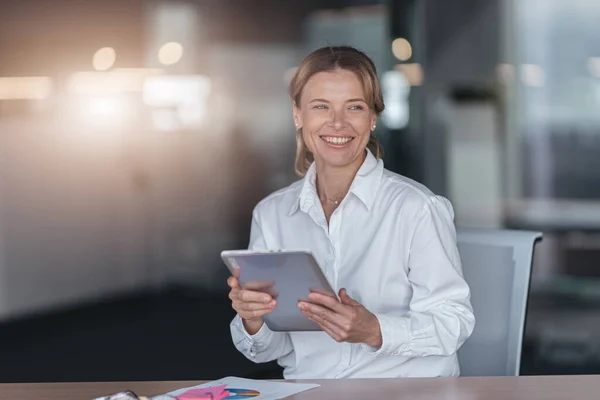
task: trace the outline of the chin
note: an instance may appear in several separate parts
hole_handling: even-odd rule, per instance
[[[328,149],[328,151],[325,151],[320,154],[320,157],[323,163],[329,166],[339,168],[348,166],[352,165],[356,162],[358,154],[355,149],[349,149],[345,151],[334,150],[332,151]]]

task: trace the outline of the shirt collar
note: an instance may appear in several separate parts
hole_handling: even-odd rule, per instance
[[[383,173],[383,161],[375,157],[369,149],[366,149],[367,154],[363,163],[359,169],[351,185],[349,192],[355,195],[366,207],[370,211],[373,206]],[[306,174],[297,199],[293,204],[288,215],[294,214],[299,209],[306,212],[315,202],[318,197],[316,187],[316,167],[314,161],[309,168]]]

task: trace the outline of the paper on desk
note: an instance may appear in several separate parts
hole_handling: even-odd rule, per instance
[[[230,394],[226,389],[226,385],[224,384],[222,385],[214,386],[207,388],[194,388],[187,390],[183,393],[177,396],[183,400],[217,400],[226,399]]]
[[[286,382],[275,382],[232,377],[225,377],[225,378],[189,388],[185,388],[168,393],[171,396],[180,396],[191,389],[211,388],[217,386],[226,385],[226,389],[229,393],[229,397],[224,397],[223,400],[230,399],[251,398],[255,400],[278,400],[292,395],[319,387],[319,384],[290,383]]]

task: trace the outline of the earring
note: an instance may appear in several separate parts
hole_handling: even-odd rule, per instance
[[[372,130],[375,130],[376,126],[377,125],[373,125]]]

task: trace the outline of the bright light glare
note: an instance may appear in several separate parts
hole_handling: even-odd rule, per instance
[[[544,71],[541,66],[534,64],[523,64],[521,67],[521,78],[524,85],[534,87],[544,87],[546,80],[546,75]]]
[[[111,68],[114,64],[116,60],[116,52],[113,48],[109,47],[105,47],[100,49],[94,54],[92,62],[94,69],[101,71],[105,71]]]
[[[0,77],[0,100],[26,100],[24,99],[38,100],[45,99],[51,94],[53,85],[52,80],[48,77]]]
[[[403,73],[408,82],[410,86],[418,86],[422,85],[424,78],[424,74],[422,66],[418,63],[407,63],[405,64],[399,64],[395,66],[395,69]]]
[[[155,129],[166,131],[172,131],[183,128],[197,128],[203,124],[206,114],[206,103],[211,91],[211,82],[208,77],[198,75],[194,76],[159,76],[148,79],[144,85],[143,99],[145,104],[157,108],[153,111]]]
[[[87,110],[90,114],[100,116],[113,116],[120,113],[122,110],[122,104],[117,99],[113,98],[91,98],[87,103]]]
[[[130,68],[128,69],[117,69],[107,72],[77,72],[70,77],[67,86],[69,93],[79,95],[89,95],[100,96],[111,95],[130,92],[142,92],[145,80],[149,77],[160,75],[164,72],[159,69],[146,69],[140,68],[138,69]]]
[[[161,64],[166,65],[173,65],[180,61],[183,55],[183,47],[180,43],[174,42],[170,42],[163,45],[160,49],[158,53],[158,59]]]
[[[108,126],[113,127],[124,123],[128,121],[132,111],[129,103],[123,98],[112,96],[92,96],[90,97],[82,97],[75,99],[71,110],[74,112],[73,117],[81,123],[94,127],[104,127]]]
[[[382,119],[385,125],[392,129],[401,129],[408,125],[409,119],[409,99],[410,87],[408,81],[402,72],[396,70],[385,72],[382,77],[382,86],[385,104],[386,104]]]
[[[405,61],[411,58],[412,54],[412,47],[410,43],[404,38],[396,38],[392,43],[392,51],[394,55],[398,60]]]
[[[160,76],[152,77],[146,80],[143,92],[143,99],[145,104],[156,107],[166,107],[177,106],[185,104],[192,104],[204,101],[209,94],[211,89],[211,83],[209,78],[200,75],[188,76],[166,76]]]

